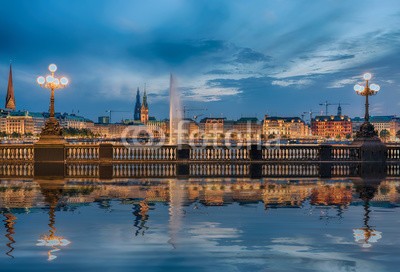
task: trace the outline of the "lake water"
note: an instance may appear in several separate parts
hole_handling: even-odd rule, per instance
[[[165,179],[128,179],[101,181],[87,179],[50,181],[5,179],[0,181],[0,203],[2,222],[0,230],[0,271],[364,271],[397,271],[400,264],[400,233],[399,228],[400,178],[391,178],[376,180],[350,179],[191,179],[187,180]]]

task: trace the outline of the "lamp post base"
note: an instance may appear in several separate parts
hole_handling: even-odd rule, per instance
[[[368,122],[364,122],[357,133],[355,139],[352,144],[353,145],[358,147],[360,151],[360,158],[362,162],[386,163],[387,154],[387,147],[380,139],[372,124]]]
[[[44,127],[40,136],[40,138],[37,144],[64,144],[66,143],[65,139],[62,135],[62,129],[58,121],[55,117],[50,117],[46,122]]]
[[[375,130],[374,126],[369,122],[364,122],[361,126],[359,131],[356,134],[356,140],[364,139],[374,139],[380,141],[380,140],[376,131]]]

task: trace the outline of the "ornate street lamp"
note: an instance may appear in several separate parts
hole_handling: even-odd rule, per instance
[[[373,138],[377,136],[377,134],[373,126],[369,121],[369,96],[371,96],[377,94],[380,89],[380,85],[374,84],[369,85],[369,82],[372,77],[371,73],[366,73],[362,76],[365,81],[365,85],[364,87],[359,84],[354,85],[354,89],[358,95],[365,96],[365,113],[364,122],[361,126],[359,131],[357,133],[357,138]]]
[[[50,116],[46,123],[44,128],[42,131],[41,136],[52,136],[61,137],[62,131],[60,125],[58,121],[55,117],[54,100],[54,94],[55,90],[64,88],[68,85],[69,81],[66,77],[59,78],[54,75],[57,70],[57,66],[54,64],[50,64],[48,68],[51,74],[45,77],[40,75],[37,79],[37,83],[42,87],[51,90],[50,103],[49,112]]]

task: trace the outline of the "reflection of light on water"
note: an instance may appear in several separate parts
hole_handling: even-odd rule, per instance
[[[362,244],[362,247],[367,248],[371,247],[373,242],[374,243],[378,242],[378,240],[382,238],[382,232],[377,231],[366,227],[363,228],[353,229],[353,234],[356,242]]]
[[[176,249],[178,234],[181,232],[182,218],[184,215],[184,211],[182,207],[184,199],[184,192],[183,187],[180,181],[174,180],[170,180],[169,183],[169,238],[168,243],[171,244],[174,249]]]
[[[68,240],[60,236],[52,235],[43,235],[38,241],[37,246],[44,246],[51,247],[52,249],[48,251],[48,261],[52,261],[58,257],[52,254],[56,252],[60,250],[58,247],[66,246],[72,243]]]
[[[364,248],[369,248],[373,245],[371,244],[378,242],[378,240],[382,238],[382,232],[377,231],[373,229],[372,228],[369,223],[371,210],[369,201],[368,200],[364,202],[364,227],[355,229],[353,229],[353,233],[355,241],[360,244],[362,244],[363,249]]]
[[[56,233],[57,230],[55,226],[55,206],[50,206],[49,215],[50,220],[49,224],[48,224],[50,228],[49,233],[51,234],[47,235],[42,235],[40,239],[38,241],[37,246],[42,246],[51,247],[52,249],[48,251],[48,261],[52,261],[58,257],[52,253],[59,251],[60,251],[60,247],[66,246],[72,243],[68,240],[60,236],[57,236]]]

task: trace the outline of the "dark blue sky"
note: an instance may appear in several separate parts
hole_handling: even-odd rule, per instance
[[[147,84],[151,115],[161,118],[167,117],[169,77],[170,71],[175,74],[186,105],[199,108],[208,108],[206,115],[234,118],[266,114],[287,116],[300,114],[311,109],[318,112],[324,108],[317,105],[325,100],[352,104],[343,108],[343,112],[352,116],[362,115],[363,100],[355,95],[352,87],[366,70],[374,74],[373,81],[381,85],[381,93],[372,99],[372,114],[398,114],[400,107],[399,77],[400,73],[400,6],[396,0],[357,0],[349,1],[327,0],[314,1],[304,0],[238,1],[154,0],[143,1],[129,0],[92,0],[80,1],[58,0],[15,0],[3,1],[0,16],[0,87],[3,91],[2,104],[6,93],[9,60],[13,60],[17,108],[38,111],[48,110],[49,93],[35,84],[36,77],[46,72],[48,64],[54,62],[59,66],[59,72],[71,79],[70,87],[56,94],[56,111],[74,111],[94,119],[108,109],[133,111],[136,88]],[[115,118],[129,117],[129,114],[118,114]]]

